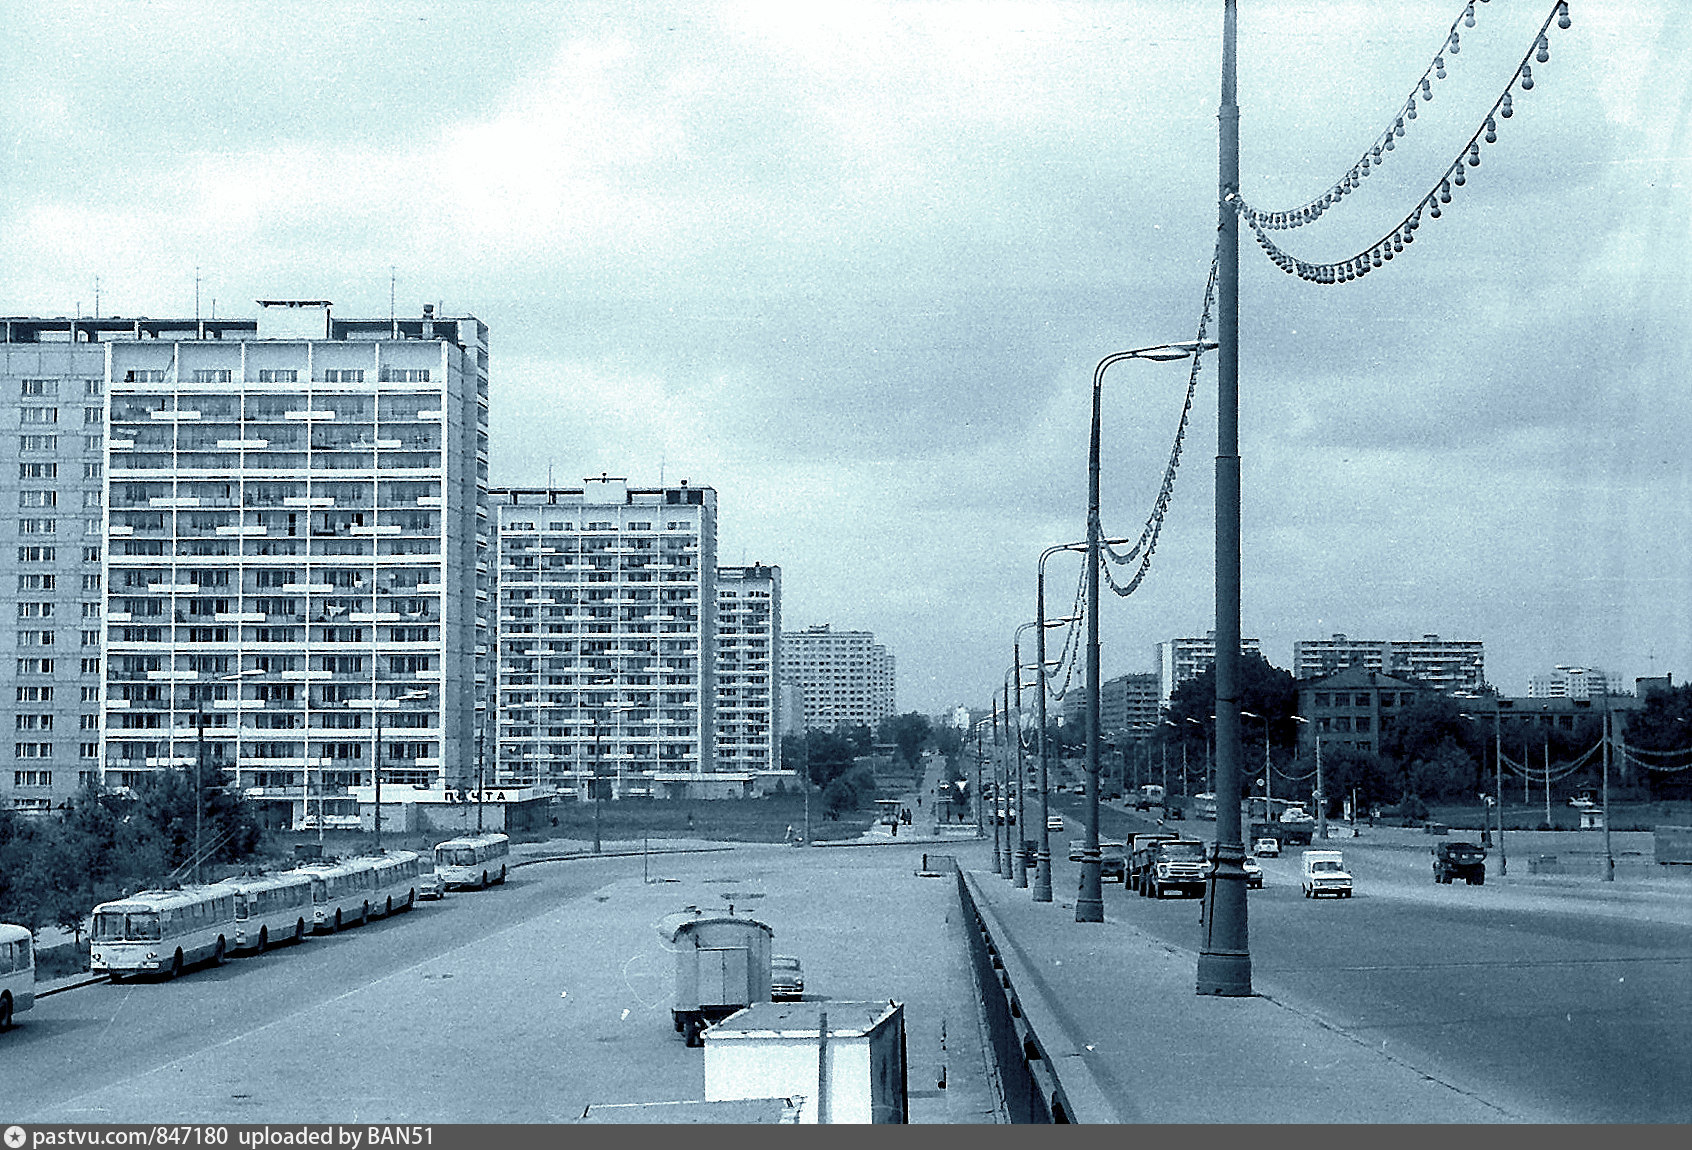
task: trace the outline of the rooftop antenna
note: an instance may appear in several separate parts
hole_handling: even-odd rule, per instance
[[[196,321],[200,320],[200,270],[197,265],[194,270],[195,315]]]
[[[97,274],[94,278],[94,303],[93,318],[98,319],[100,316],[100,278]]]
[[[395,266],[391,264],[390,269],[390,319],[391,321],[397,318],[396,293],[397,287],[397,274]]]

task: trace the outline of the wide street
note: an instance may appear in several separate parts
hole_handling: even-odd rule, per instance
[[[39,999],[16,1030],[0,1037],[0,1122],[569,1122],[591,1103],[693,1100],[703,1098],[703,1054],[685,1046],[670,1022],[675,963],[655,928],[661,917],[692,904],[717,909],[730,902],[773,926],[776,951],[803,957],[809,998],[905,1002],[913,1122],[991,1122],[995,1117],[952,878],[918,876],[922,845],[800,850],[771,843],[704,852],[541,863],[515,869],[504,887],[456,893],[387,920],[187,974],[173,982],[103,983]]]
[[[1300,893],[1296,847],[1263,862],[1266,887],[1249,893],[1249,917],[1254,991],[1304,1011],[1433,1075],[1488,1098],[1511,1099],[1517,1111],[1555,1122],[1687,1122],[1692,1116],[1692,892],[1692,876],[1632,859],[1619,882],[1528,877],[1527,837],[1514,835],[1509,878],[1498,879],[1493,851],[1485,886],[1435,885],[1431,879],[1430,835],[1396,828],[1364,828],[1355,840],[1337,823],[1326,846],[1342,848],[1357,887],[1353,899],[1308,901]],[[1177,947],[1196,950],[1201,941],[1197,899],[1152,901],[1106,883],[1106,913]],[[1082,803],[1067,794],[1057,804],[1068,820],[1064,833],[1053,837],[1058,897],[1074,898],[1075,868],[1065,860],[1067,841],[1080,835]],[[1101,809],[1102,835],[1120,838],[1153,825],[1119,806]],[[1214,822],[1169,823],[1169,828],[1210,837]]]

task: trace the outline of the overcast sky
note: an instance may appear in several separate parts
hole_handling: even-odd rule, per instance
[[[871,629],[897,656],[901,710],[983,704],[1011,665],[1013,629],[1032,618],[1039,551],[1084,536],[1088,397],[1093,363],[1114,350],[1195,337],[1214,245],[1222,2],[966,3],[28,3],[0,0],[0,313],[64,315],[101,314],[192,315],[197,267],[202,311],[252,316],[257,297],[331,298],[339,315],[380,316],[433,302],[491,325],[493,483],[573,486],[605,470],[643,486],[686,479],[719,491],[721,560],[782,566],[785,628]],[[1240,382],[1244,502],[1244,629],[1282,667],[1301,637],[1483,639],[1489,680],[1511,695],[1559,662],[1692,677],[1692,312],[1689,180],[1692,32],[1674,0],[1571,0],[1571,16],[1467,183],[1394,261],[1353,284],[1313,285],[1282,273],[1242,234]],[[1464,7],[1461,0],[1239,0],[1242,195],[1264,211],[1302,206],[1340,179],[1399,113]],[[1389,160],[1315,225],[1272,235],[1299,259],[1342,259],[1393,229],[1464,147],[1530,47],[1554,0],[1484,0]],[[1139,591],[1104,603],[1104,674],[1153,669],[1153,644],[1213,627],[1214,362],[1205,362],[1162,543]],[[1104,528],[1137,536],[1155,497],[1187,384],[1183,364],[1115,367],[1106,382]],[[1059,557],[1048,568],[1052,615],[1065,613],[1079,570]]]

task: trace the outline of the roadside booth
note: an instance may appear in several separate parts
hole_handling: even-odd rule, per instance
[[[903,1004],[882,1000],[754,1004],[717,1024],[705,1033],[705,1096],[709,1101],[780,1096],[799,1099],[798,1122],[835,1124],[908,1123],[907,1042]]]

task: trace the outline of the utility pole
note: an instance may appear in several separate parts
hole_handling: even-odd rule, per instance
[[[1241,757],[1239,688],[1241,629],[1241,473],[1238,438],[1239,224],[1235,203],[1239,186],[1239,112],[1236,93],[1237,0],[1224,0],[1221,94],[1219,113],[1218,237],[1218,442],[1215,466],[1215,566],[1216,778],[1217,812],[1215,865],[1210,872],[1203,940],[1197,964],[1197,994],[1246,997],[1252,993],[1240,800]]]

